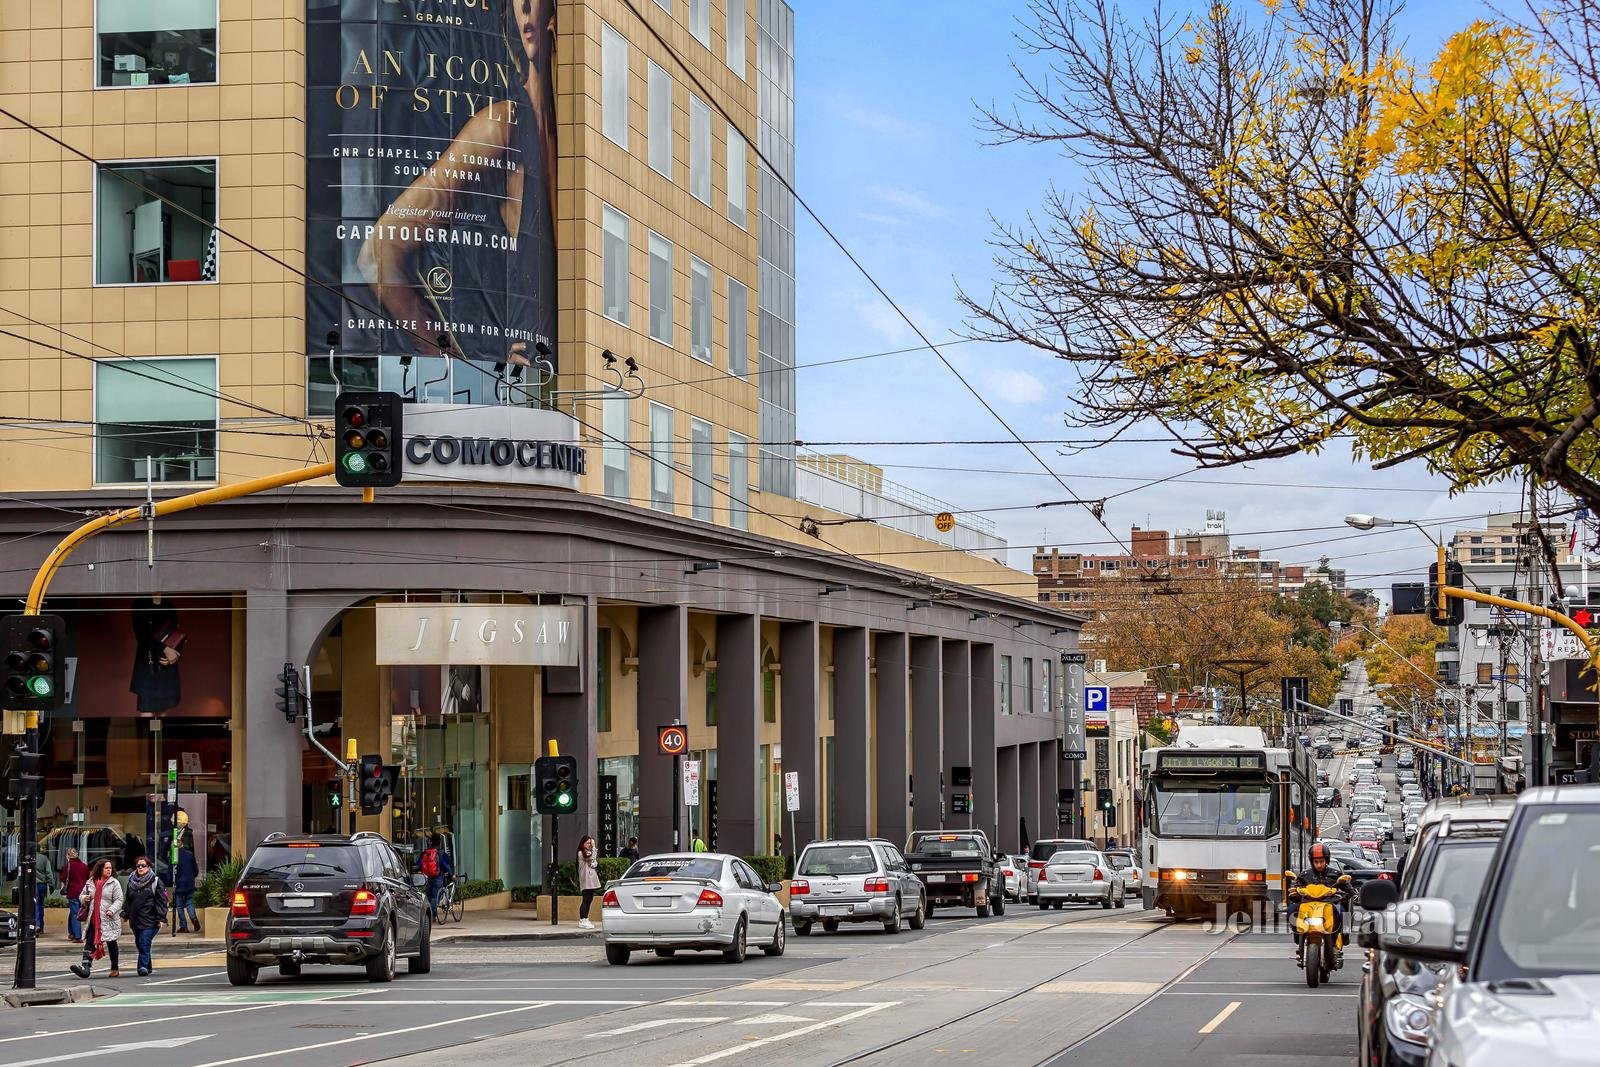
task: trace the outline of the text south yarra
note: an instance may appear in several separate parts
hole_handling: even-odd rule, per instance
[[[506,438],[430,436],[409,436],[406,445],[406,457],[408,464],[421,467],[431,463],[550,469],[580,475],[586,474],[586,452],[581,446],[551,441],[514,440]]]

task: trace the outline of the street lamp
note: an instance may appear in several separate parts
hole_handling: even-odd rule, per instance
[[[1355,529],[1367,531],[1380,527],[1392,527],[1398,525],[1406,525],[1414,527],[1436,546],[1439,544],[1438,540],[1416,521],[1407,519],[1394,519],[1365,514],[1352,514],[1346,516],[1344,520],[1347,525]]]

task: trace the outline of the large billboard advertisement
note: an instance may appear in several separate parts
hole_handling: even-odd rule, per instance
[[[486,365],[534,362],[538,343],[554,347],[556,315],[555,264],[556,126],[553,78],[556,0],[307,0],[307,352],[349,356],[460,356]]]

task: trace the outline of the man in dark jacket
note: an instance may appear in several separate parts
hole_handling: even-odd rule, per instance
[[[165,920],[167,901],[165,888],[155,874],[147,857],[140,857],[135,861],[134,870],[127,881],[127,900],[123,914],[134,934],[138,955],[137,973],[143,978],[153,971],[151,952],[156,933]]]
[[[174,885],[176,918],[180,932],[186,932],[192,928],[198,933],[200,926],[193,900],[198,874],[197,862],[191,847],[186,845],[179,850],[174,878]]]

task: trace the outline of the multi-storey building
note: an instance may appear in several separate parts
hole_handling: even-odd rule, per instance
[[[1128,553],[1099,554],[1036,548],[1033,558],[1033,572],[1038,581],[1038,598],[1041,603],[1086,605],[1093,602],[1098,594],[1117,587],[1108,583],[1171,578],[1241,577],[1255,582],[1276,593],[1282,591],[1282,565],[1278,559],[1263,558],[1259,549],[1231,547],[1223,511],[1208,511],[1205,525],[1201,530],[1171,534],[1167,531],[1130,528]]]
[[[359,823],[403,843],[446,832],[460,872],[526,886],[541,879],[541,822],[530,810],[530,765],[552,739],[583,768],[576,820],[610,851],[637,833],[645,849],[668,847],[692,813],[672,810],[672,759],[658,751],[657,727],[682,722],[706,784],[692,822],[731,852],[769,851],[780,831],[784,773],[799,774],[801,804],[789,840],[973,822],[1009,836],[1021,817],[1056,818],[1060,654],[1075,645],[1077,620],[1015,595],[1021,576],[956,537],[937,539],[796,498],[793,12],[778,0],[73,0],[0,5],[0,106],[19,119],[0,132],[0,222],[10,253],[0,264],[0,535],[8,544],[5,596],[19,599],[55,538],[88,515],[327,461],[336,395],[378,389],[404,397],[407,480],[368,503],[325,478],[109,531],[84,545],[55,579],[45,608],[69,618],[76,679],[67,706],[45,719],[49,821],[143,834],[151,782],[175,759],[201,853],[241,853],[268,832],[338,825],[327,784],[349,739],[395,770],[394,806]],[[954,766],[972,767],[976,814],[953,816],[939,786]],[[279,710],[273,692],[293,669],[308,669],[307,701]]]

